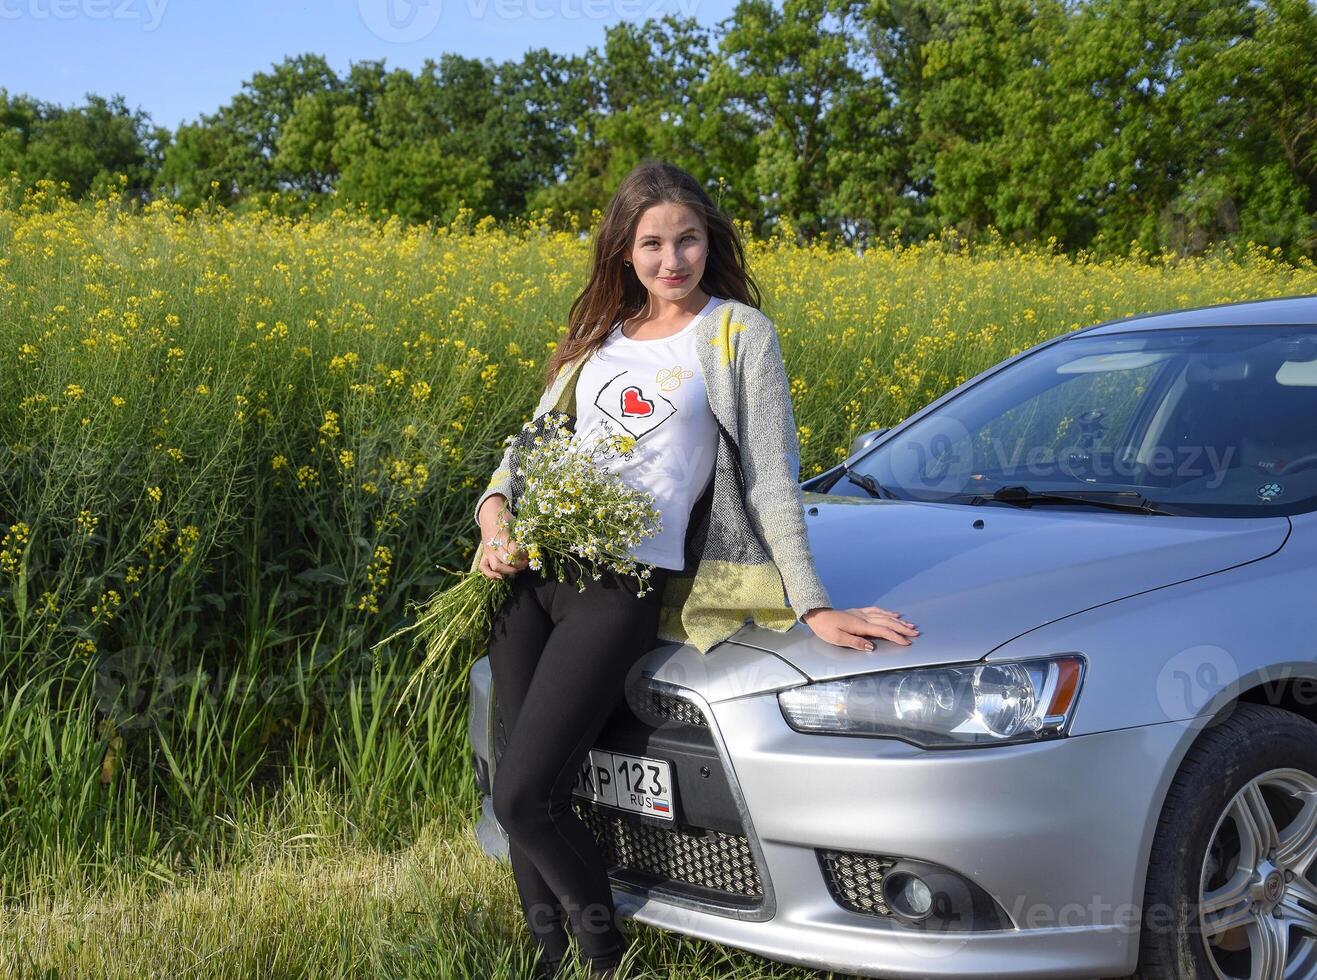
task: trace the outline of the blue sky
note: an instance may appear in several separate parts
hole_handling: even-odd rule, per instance
[[[0,0],[0,88],[64,105],[81,104],[89,91],[106,97],[121,93],[130,107],[147,110],[155,123],[172,129],[226,103],[246,79],[290,55],[318,52],[342,76],[353,61],[384,59],[389,68],[419,69],[426,59],[450,52],[497,62],[517,58],[533,47],[565,54],[601,47],[606,27],[622,21],[640,22],[670,14],[689,16],[709,27],[731,15],[735,0],[327,0],[321,3],[275,0]]]

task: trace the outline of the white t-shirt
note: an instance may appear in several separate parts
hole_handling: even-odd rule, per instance
[[[654,494],[662,525],[661,531],[642,540],[631,554],[636,560],[677,571],[685,566],[684,540],[692,509],[712,478],[717,447],[717,425],[710,408],[696,347],[698,322],[726,300],[712,296],[701,312],[676,334],[658,339],[637,340],[626,337],[617,323],[599,349],[581,366],[576,383],[577,414],[574,444],[588,446],[603,435],[632,435],[637,441],[628,457],[613,456],[601,462],[629,484]]]

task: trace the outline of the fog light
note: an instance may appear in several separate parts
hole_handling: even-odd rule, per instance
[[[932,894],[927,884],[917,876],[912,874],[902,874],[898,876],[898,884],[892,888],[893,903],[899,906],[903,913],[912,918],[924,918],[932,908]]]
[[[954,873],[926,862],[903,859],[887,871],[881,883],[882,898],[896,918],[907,925],[928,928],[959,930],[972,928],[976,915],[975,901],[967,882]]]

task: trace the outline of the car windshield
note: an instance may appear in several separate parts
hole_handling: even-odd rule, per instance
[[[1023,486],[1034,492],[1118,491],[1174,506],[1176,512],[1204,516],[1250,516],[1309,511],[1317,504],[1317,328],[1249,326],[1156,330],[1070,338],[1048,346],[1005,367],[892,436],[850,467],[869,490],[844,477],[830,486],[831,494],[863,495],[879,488],[903,499],[963,503],[1006,486]]]

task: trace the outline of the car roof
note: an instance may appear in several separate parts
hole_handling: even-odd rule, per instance
[[[1317,325],[1317,295],[1301,295],[1276,298],[1243,301],[1145,314],[1140,314],[1108,321],[1073,331],[1070,336],[1084,335],[1088,336],[1114,334],[1133,331],[1195,327],[1283,325]]]

